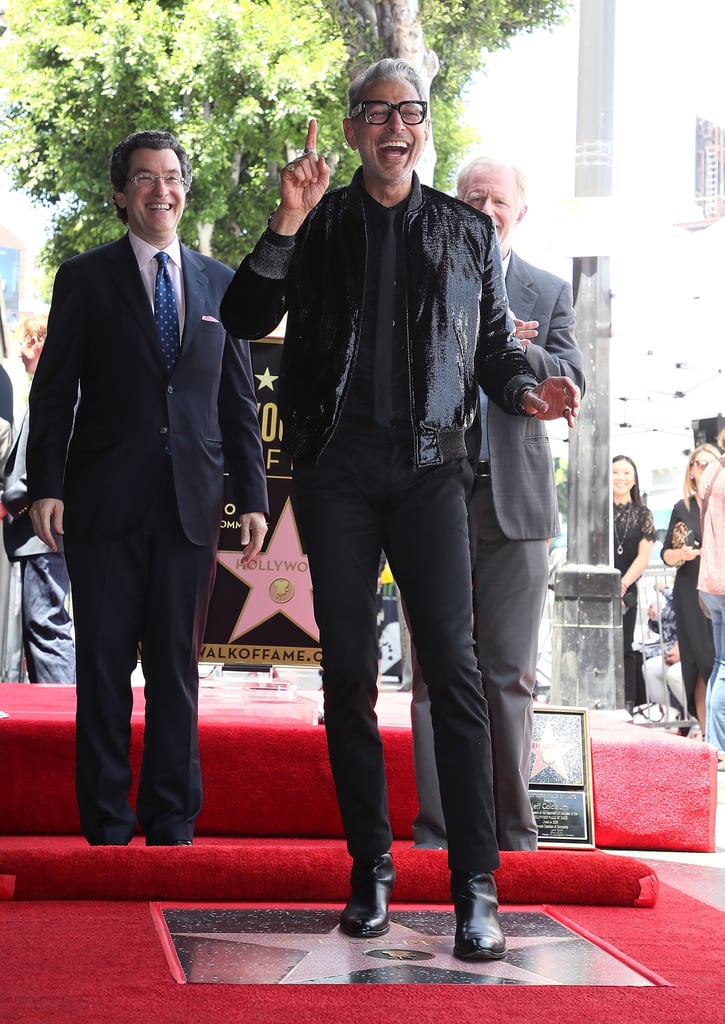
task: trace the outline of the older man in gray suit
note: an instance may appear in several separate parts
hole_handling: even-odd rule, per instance
[[[481,395],[481,448],[474,490],[469,501],[469,531],[475,583],[476,641],[490,719],[493,758],[495,807],[499,848],[506,850],[537,849],[537,829],[528,792],[539,627],[547,593],[549,540],[560,532],[552,458],[545,424],[534,418],[510,416]],[[526,214],[526,180],[515,166],[480,155],[458,171],[457,197],[493,218],[504,264],[509,305],[531,368],[540,379],[553,375],[570,376],[584,393],[583,359],[576,341],[572,289],[569,283],[524,261],[511,250],[511,234]],[[414,844],[420,848],[447,846],[433,755],[433,739],[427,690],[418,666],[414,660],[412,719],[419,812],[413,824]]]

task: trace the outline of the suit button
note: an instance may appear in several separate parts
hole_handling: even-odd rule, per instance
[[[168,427],[165,426],[160,429],[160,434],[164,435],[168,433]]]
[[[172,394],[174,390],[173,386],[172,385],[168,385],[167,388],[167,393]]]

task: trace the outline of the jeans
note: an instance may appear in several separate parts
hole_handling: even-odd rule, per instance
[[[76,677],[75,653],[72,621],[66,606],[70,583],[63,553],[50,551],[46,554],[37,554],[21,559],[23,639],[28,679],[30,683],[74,684]]]
[[[715,653],[713,668],[708,682],[706,696],[706,729],[705,740],[715,746],[721,754],[725,754],[725,595],[718,595],[701,592],[703,600],[711,615]]]

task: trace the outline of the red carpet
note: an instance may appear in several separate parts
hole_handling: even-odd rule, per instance
[[[7,899],[289,900],[345,900],[350,863],[344,848],[340,819],[329,769],[324,731],[318,726],[276,718],[258,721],[240,708],[235,691],[202,691],[200,739],[205,795],[195,845],[190,850],[146,849],[139,837],[129,848],[89,848],[80,837],[73,787],[74,692],[70,687],[0,686],[0,702],[11,717],[0,721],[0,894]],[[710,754],[704,745],[616,724],[592,739],[595,809],[618,808],[620,829],[629,820],[629,844],[648,834],[655,849],[713,849],[715,793]],[[576,851],[541,850],[536,854],[504,853],[497,879],[503,904],[606,904],[633,907],[651,906],[657,898],[657,880],[650,868],[638,861],[581,849]],[[395,896],[398,901],[432,903],[449,901],[446,856],[433,851],[411,851],[411,824],[416,806],[409,727],[383,727],[398,880]],[[131,756],[134,770],[138,771],[143,723],[143,694],[136,689]],[[684,781],[674,762],[690,773]]]
[[[79,836],[73,793],[73,691],[0,685],[0,706],[12,714],[0,725],[0,867],[0,1019],[5,1024],[287,1024],[299,1020],[320,1024],[389,1024],[398,1017],[419,1024],[524,1024],[573,1024],[621,1021],[630,1024],[714,1024],[722,1019],[725,914],[665,886],[659,886],[649,867],[635,860],[586,850],[504,854],[497,877],[502,904],[554,904],[553,914],[573,928],[589,932],[666,981],[670,987],[627,988],[572,986],[382,986],[178,985],[171,976],[146,900],[230,902],[297,899],[341,902],[346,897],[349,862],[344,849],[321,728],[296,724],[256,724],[228,707],[203,707],[200,733],[206,792],[198,839],[190,850],[146,849],[139,838],[128,848],[89,848]],[[592,738],[595,803],[605,837],[618,837],[634,849],[644,829],[681,849],[714,849],[714,770],[705,745],[624,729]],[[399,879],[395,894],[397,902],[449,902],[444,853],[410,850],[410,824],[415,803],[409,730],[387,727],[384,732]],[[134,714],[133,759],[137,768],[143,714]]]
[[[172,978],[147,905],[139,902],[25,902],[0,904],[0,1015],[4,1024],[232,1024],[288,1024],[297,1020],[317,1024],[389,1024],[397,1019],[423,1024],[583,1024],[716,1024],[722,1020],[725,983],[724,914],[664,886],[656,906],[647,910],[606,907],[558,907],[567,921],[590,932],[670,983],[670,987],[622,988],[571,986],[265,986],[178,985]]]

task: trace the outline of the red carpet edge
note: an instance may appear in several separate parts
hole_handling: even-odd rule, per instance
[[[138,838],[127,847],[89,847],[81,837],[0,837],[0,842],[0,898],[8,900],[99,900],[266,901],[345,902],[349,893],[350,860],[343,840],[229,839],[198,838],[191,848],[145,847]],[[503,852],[496,878],[501,904],[560,904],[602,906],[653,907],[657,900],[660,882],[649,866],[634,858],[591,851],[542,850],[535,852]],[[397,874],[394,901],[416,903],[450,903],[448,859],[444,851],[418,851],[402,840],[392,845]]]

